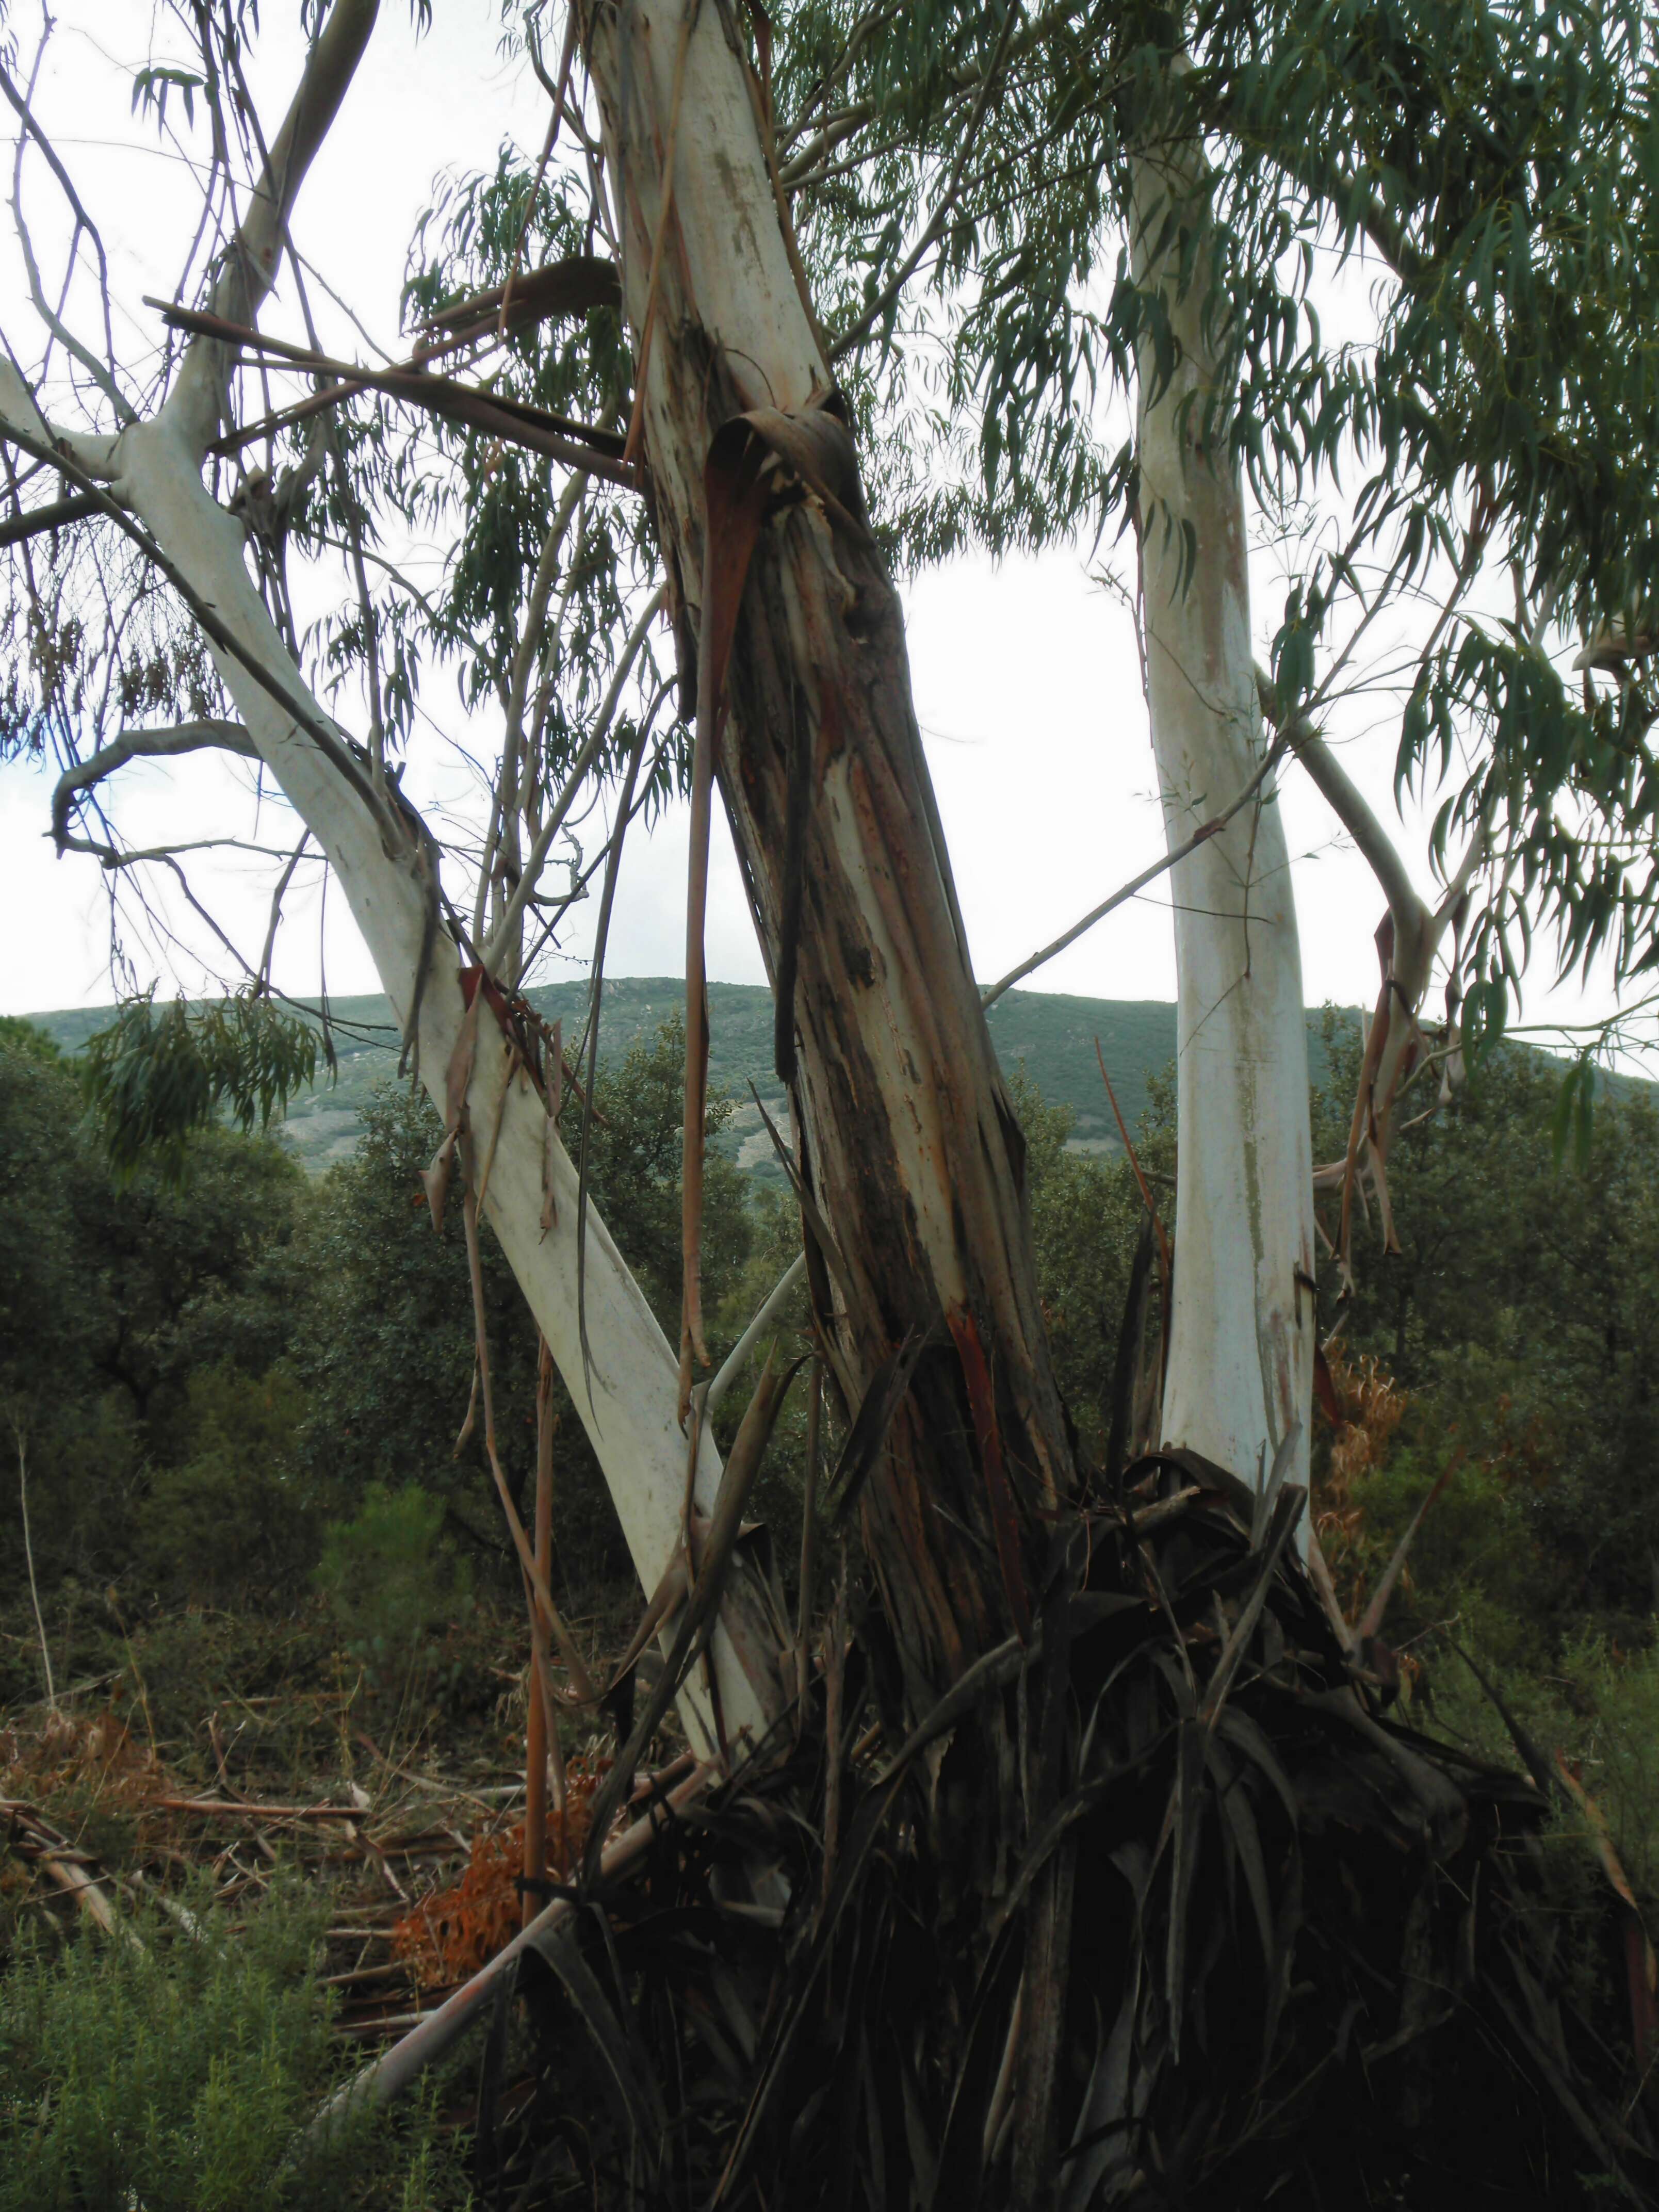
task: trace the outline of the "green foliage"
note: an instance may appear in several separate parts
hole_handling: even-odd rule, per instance
[[[294,1232],[306,1194],[303,1177],[277,1146],[210,1128],[189,1141],[189,1174],[176,1184],[150,1165],[119,1182],[82,1121],[74,1070],[53,1055],[0,1042],[0,1400],[27,1436],[31,1467],[52,1506],[35,1527],[36,1562],[49,1581],[63,1572],[105,1578],[129,1568],[148,1467],[182,1465],[194,1453],[190,1379],[228,1362],[246,1376],[264,1375],[281,1356],[295,1317]],[[0,1583],[21,1572],[14,1547],[0,1546]]]
[[[1127,1160],[1103,1162],[1066,1151],[1073,1121],[1068,1107],[1048,1104],[1022,1068],[1013,1073],[1010,1086],[1027,1147],[1026,1170],[1039,1292],[1058,1380],[1085,1450],[1097,1462],[1103,1459],[1111,1420],[1111,1399],[1118,1334],[1144,1208]]]
[[[148,2212],[278,2212],[278,2208],[432,2208],[464,2200],[427,2106],[417,2105],[396,2132],[381,2118],[347,2122],[324,2158],[295,2160],[295,2138],[331,2085],[341,2063],[329,2035],[329,2003],[311,1963],[327,1911],[280,1887],[233,1936],[207,1895],[186,1900],[201,1940],[183,1935],[157,1911],[131,1923],[131,1936],[107,1942],[83,1922],[81,1934],[56,1958],[43,1945],[21,1950],[0,1981],[0,2212],[73,2212],[143,2203]]]
[[[1581,1172],[1589,1167],[1594,1129],[1594,1114],[1598,1071],[1588,1051],[1574,1061],[1562,1079],[1552,1121],[1552,1134],[1556,1164],[1559,1170],[1571,1148],[1574,1164]]]
[[[506,700],[523,614],[562,486],[550,460],[455,424],[410,417],[370,396],[339,411],[352,483],[320,483],[301,533],[340,538],[356,502],[452,547],[440,588],[422,595],[393,573],[380,591],[374,634],[392,738],[407,738],[426,657],[455,661],[466,701]],[[528,267],[594,251],[583,196],[556,162],[544,176],[516,149],[504,143],[491,170],[440,179],[411,246],[402,307],[410,325]],[[536,708],[535,773],[556,787],[586,732],[613,670],[632,586],[648,582],[653,557],[648,524],[638,501],[592,481],[557,553],[557,589],[563,604],[556,682],[546,687]],[[503,396],[615,434],[626,428],[632,381],[632,360],[617,309],[601,307],[576,318],[524,325],[509,333],[490,368],[491,386]],[[663,674],[649,641],[603,749],[599,775],[613,775],[631,753],[643,708]],[[357,610],[349,605],[322,622],[320,651],[336,678],[364,663],[371,641]],[[645,786],[651,811],[685,782],[690,747],[672,733]]]
[[[1356,1291],[1340,1322],[1349,1354],[1375,1353],[1412,1399],[1384,1486],[1406,1486],[1379,1514],[1391,1529],[1403,1527],[1408,1506],[1450,1461],[1457,1471],[1420,1534],[1421,1620],[1456,1611],[1469,1584],[1504,1584],[1504,1602],[1549,1646],[1594,1611],[1613,1630],[1645,1624],[1654,1601],[1650,1555],[1659,1549],[1659,1485],[1655,1484],[1650,1409],[1659,1391],[1659,1121],[1650,1097],[1629,1086],[1601,1103],[1583,1168],[1556,1164],[1554,1132],[1560,1065],[1509,1043],[1492,1051],[1475,1081],[1395,1146],[1388,1170],[1399,1252],[1361,1244]],[[1316,1095],[1316,1156],[1342,1156],[1359,1042],[1333,1025],[1331,1086]],[[1459,1579],[1438,1566],[1437,1525],[1455,1527],[1462,1493],[1484,1496],[1500,1520],[1470,1535]]]
[[[799,0],[781,26],[775,80],[798,226],[823,321],[854,343],[836,366],[856,404],[875,512],[901,558],[931,562],[969,542],[1039,545],[1131,524],[1144,494],[1125,424],[1146,361],[1153,398],[1182,367],[1170,297],[1197,300],[1205,346],[1195,432],[1231,451],[1293,568],[1273,661],[1285,702],[1325,703],[1324,634],[1364,630],[1383,602],[1426,587],[1448,612],[1407,645],[1399,777],[1449,785],[1432,830],[1437,856],[1483,820],[1504,860],[1464,939],[1469,975],[1514,982],[1544,921],[1569,965],[1606,953],[1627,975],[1655,960],[1659,883],[1650,830],[1659,791],[1646,738],[1656,704],[1644,667],[1659,574],[1651,523],[1659,477],[1648,343],[1659,302],[1659,163],[1651,90],[1659,29],[1631,0],[1577,0],[1553,9],[1431,0],[1211,0],[1183,10],[1090,3],[1025,12],[947,1],[872,14],[852,0]],[[1352,341],[1327,334],[1316,304],[1352,257],[1364,256],[1367,320]],[[1554,625],[1589,644],[1616,682],[1579,681],[1547,651]],[[1512,623],[1464,601],[1473,578],[1507,572],[1516,601]],[[888,289],[918,238],[929,244],[910,288],[933,296],[906,309]],[[1144,157],[1191,165],[1191,196],[1173,199]]]
[[[191,1136],[224,1116],[245,1131],[262,1127],[316,1076],[318,1033],[311,1024],[283,1015],[265,996],[249,994],[191,1009],[181,999],[157,1012],[152,992],[121,1005],[112,1027],[88,1038],[80,1065],[82,1086],[118,1177],[129,1177],[149,1158],[173,1181],[183,1176]]]
[[[62,1056],[59,1048],[46,1030],[27,1018],[12,1016],[0,1016],[0,1049],[34,1057],[49,1065],[57,1062]]]
[[[304,1238],[303,1263],[313,1290],[296,1333],[293,1366],[313,1403],[307,1448],[318,1475],[349,1506],[374,1482],[392,1488],[411,1480],[447,1505],[452,1522],[515,1588],[518,1571],[507,1553],[480,1436],[455,1455],[473,1381],[474,1322],[459,1208],[452,1206],[443,1235],[434,1235],[418,1179],[442,1135],[436,1114],[425,1099],[388,1086],[373,1095],[357,1155],[322,1179]],[[678,1328],[683,1032],[675,1022],[637,1038],[624,1056],[599,1071],[589,1167],[592,1198],[665,1328]],[[499,1447],[506,1474],[522,1505],[535,1456],[535,1328],[493,1233],[484,1234],[481,1253]],[[561,1382],[555,1389],[555,1540],[562,1571],[577,1582],[628,1573],[629,1559],[592,1452]],[[710,1157],[705,1196],[705,1267],[712,1308],[738,1276],[751,1237],[743,1178],[726,1159]],[[710,1104],[708,1129],[717,1138],[732,1109],[718,1100]],[[573,1143],[579,1110],[570,1106],[564,1126]]]
[[[267,1603],[296,1589],[316,1553],[317,1515],[301,1465],[299,1444],[309,1406],[293,1376],[276,1368],[255,1380],[226,1363],[191,1376],[179,1432],[185,1455],[177,1465],[157,1467],[134,1517],[136,1552],[152,1588],[169,1598],[220,1606],[255,1589]]]
[[[315,1582],[326,1596],[353,1657],[377,1686],[400,1687],[420,1664],[429,1633],[454,1622],[471,1607],[471,1576],[467,1567],[440,1538],[445,1516],[442,1502],[411,1484],[394,1492],[375,1485],[351,1520],[334,1522],[326,1530]]]

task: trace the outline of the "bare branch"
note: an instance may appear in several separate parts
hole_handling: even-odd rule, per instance
[[[982,993],[981,1004],[988,1007],[1013,986],[1073,944],[1107,915],[1133,897],[1210,839],[1220,833],[1256,794],[1286,749],[1286,740],[1280,736],[1268,750],[1245,787],[1222,812],[1202,824],[1185,842],[1167,853],[1118,890],[1051,943],[1031,956]]]
[[[43,507],[24,511],[10,520],[0,525],[0,548],[15,544],[79,520],[88,519],[102,512],[100,502],[92,495],[78,495],[58,499]]]
[[[52,801],[52,836],[60,853],[71,844],[68,819],[76,794],[89,790],[131,760],[142,757],[172,757],[206,749],[225,750],[252,759],[258,756],[243,726],[228,720],[208,719],[186,722],[170,729],[124,732],[96,753],[66,771],[57,784]]]
[[[244,347],[366,389],[377,391],[444,417],[547,454],[571,467],[583,469],[633,491],[641,488],[637,470],[619,458],[621,442],[603,429],[576,422],[508,397],[416,369],[377,370],[341,362],[222,317],[188,311],[146,295],[145,304],[158,309],[169,326],[185,330],[223,346]]]
[[[614,264],[594,257],[577,256],[549,264],[516,281],[507,313],[507,331],[510,335],[550,318],[614,303],[619,291]],[[460,325],[439,340],[423,337],[410,357],[398,363],[383,354],[388,369],[404,374],[418,374],[437,358],[497,338],[501,288],[496,287],[441,312],[422,327],[428,331],[442,331],[453,324]],[[228,456],[248,443],[336,407],[368,387],[356,378],[334,383],[301,401],[232,428],[209,446],[211,453]],[[295,264],[311,269],[296,252]]]

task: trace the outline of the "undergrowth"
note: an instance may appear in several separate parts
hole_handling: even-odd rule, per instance
[[[278,2212],[278,2208],[434,2212],[471,2201],[429,2100],[413,2101],[392,2118],[368,2113],[341,2124],[320,2157],[299,2154],[300,2131],[340,2074],[343,2060],[331,2036],[331,1993],[319,1985],[314,1962],[325,1913],[286,1884],[238,1923],[198,1893],[166,1917],[159,1909],[134,1917],[114,1942],[86,1927],[57,1949],[33,1932],[22,1937],[0,1983],[0,2212],[105,2212],[139,2205],[147,2212]]]

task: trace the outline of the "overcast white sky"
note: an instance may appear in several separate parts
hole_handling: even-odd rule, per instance
[[[915,691],[980,977],[991,981],[1146,864],[1162,843],[1146,720],[1128,615],[1070,553],[1001,563],[967,559],[922,578],[905,591]],[[304,193],[295,229],[302,250],[385,343],[393,344],[405,247],[436,172],[489,166],[503,136],[538,150],[546,104],[527,70],[498,58],[495,0],[438,0],[434,30],[417,43],[401,0],[387,0],[370,58]],[[140,295],[171,294],[198,207],[187,165],[130,112],[132,70],[144,61],[153,19],[150,0],[64,0],[36,102],[109,246],[121,305],[116,343],[139,361],[158,336]],[[105,880],[88,859],[55,860],[46,833],[50,776],[19,763],[0,771],[0,1011],[22,1012],[109,1000]],[[1294,775],[1284,794],[1300,913],[1306,998],[1352,1004],[1374,996],[1379,894],[1313,790]],[[678,809],[628,848],[608,963],[616,975],[683,972],[684,818]],[[1032,988],[1123,999],[1172,999],[1175,972],[1165,894],[1158,890],[1116,914],[1034,979]],[[173,766],[139,763],[123,771],[120,818],[132,842],[204,836],[248,819],[246,771],[205,754]],[[320,914],[319,884],[301,881],[288,903],[276,980],[296,996],[315,992],[322,951],[335,994],[379,988],[338,896]],[[709,972],[721,981],[765,980],[724,830],[709,899]],[[252,958],[264,937],[270,873],[240,861],[195,872],[208,903]],[[275,127],[298,64],[295,0],[267,0],[256,82],[268,131]],[[26,364],[40,351],[15,246],[0,222],[0,328]],[[1389,811],[1395,725],[1352,731],[1344,758],[1375,805]],[[441,744],[428,738],[412,763],[408,784],[418,801],[462,802],[466,782]],[[25,169],[24,199],[44,244],[63,234],[55,194],[33,161]],[[1607,993],[1539,993],[1528,1012],[1565,1020],[1605,1007]],[[1264,554],[1256,576],[1258,627],[1271,635],[1283,592]],[[551,976],[580,973],[592,908],[579,908]],[[201,965],[174,954],[162,988],[202,988]],[[294,842],[281,808],[267,803],[258,830],[273,848]],[[428,702],[461,728],[447,677],[438,677]],[[300,328],[293,303],[278,298],[264,319],[275,331]],[[210,940],[176,903],[172,910],[185,943],[204,950]],[[38,19],[26,4],[11,13],[27,55]],[[1420,822],[1403,832],[1414,860],[1423,851]],[[342,349],[353,344],[338,318],[325,335]],[[157,961],[130,939],[147,979]]]

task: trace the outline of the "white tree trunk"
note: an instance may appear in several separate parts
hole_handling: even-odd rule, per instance
[[[1316,1315],[1312,1289],[1314,1226],[1304,1012],[1296,919],[1281,813],[1271,779],[1259,800],[1172,871],[1178,989],[1178,1160],[1173,1308],[1164,1404],[1165,1440],[1197,1450],[1250,1482],[1271,1468],[1283,1439],[1297,1431],[1288,1479],[1306,1481]],[[1260,764],[1263,744],[1251,644],[1243,487],[1236,468],[1202,449],[1203,411],[1215,369],[1203,326],[1202,260],[1183,297],[1178,288],[1180,210],[1192,173],[1163,156],[1137,161],[1133,248],[1137,285],[1162,291],[1183,357],[1161,392],[1151,341],[1141,346],[1138,429],[1142,586],[1152,730],[1170,846],[1182,843],[1243,787]]]
[[[585,1376],[578,1333],[575,1255],[577,1173],[561,1144],[550,1148],[557,1221],[542,1233],[544,1116],[539,1098],[521,1075],[507,1088],[485,1210],[561,1371],[604,1473],[644,1589],[653,1589],[680,1542],[688,1444],[677,1420],[678,1363],[645,1298],[591,1205],[588,1211],[586,1297],[592,1365]],[[216,651],[215,659],[259,754],[330,860],[401,1025],[410,1014],[426,921],[426,897],[406,857],[386,852],[378,824],[308,737],[238,661]],[[112,483],[204,599],[270,672],[297,690],[298,676],[246,571],[240,527],[205,492],[196,457],[166,415],[125,432],[113,453]],[[420,1066],[424,1084],[442,1111],[446,1074],[465,1008],[452,945],[440,933],[420,1010]],[[745,1669],[722,1626],[716,1637],[716,1670],[727,1732],[763,1729],[769,1716],[750,1676],[767,1680],[776,1655],[752,1650]],[[468,1098],[476,1129],[489,1131],[501,1091],[507,1050],[498,1026],[486,1015],[479,1023],[477,1058]],[[700,1503],[711,1512],[721,1469],[712,1437],[704,1432],[696,1486]],[[709,1743],[706,1698],[693,1686],[690,1699],[704,1746]]]
[[[579,1337],[575,1266],[576,1173],[562,1145],[547,1147],[542,1102],[521,1075],[502,1090],[507,1050],[498,1025],[484,1013],[468,1099],[475,1128],[486,1133],[501,1112],[485,1210],[554,1357],[599,1462],[644,1589],[653,1591],[681,1543],[689,1444],[678,1420],[678,1364],[643,1296],[592,1208],[588,1208],[585,1304],[592,1364],[585,1364]],[[0,422],[55,440],[110,486],[245,651],[312,721],[333,724],[304,685],[247,573],[241,526],[211,499],[201,477],[206,448],[219,429],[229,349],[197,339],[160,414],[111,438],[60,438],[44,421],[16,371],[0,362]],[[389,805],[381,821],[316,741],[240,660],[209,641],[216,665],[257,750],[335,871],[402,1028],[407,1028],[428,932],[428,908],[410,837]],[[379,0],[339,0],[315,46],[215,294],[214,309],[234,321],[251,320],[275,276],[286,222],[306,170],[338,110],[374,29]],[[711,1655],[726,1735],[760,1734],[781,1701],[775,1645],[764,1611],[739,1571],[731,1577]],[[442,1111],[447,1069],[465,1011],[453,945],[440,930],[419,1006],[421,1077]],[[710,1704],[701,1683],[687,1682],[679,1705],[698,1749],[713,1748]],[[722,1468],[711,1434],[702,1435],[694,1494],[711,1513]],[[555,1226],[542,1231],[544,1150],[557,1206]]]

